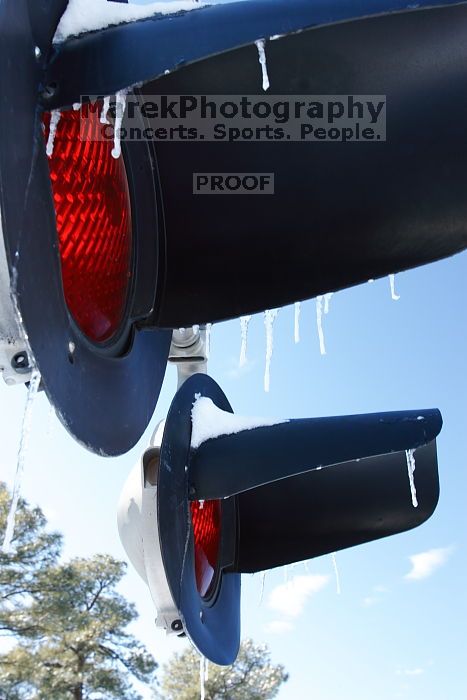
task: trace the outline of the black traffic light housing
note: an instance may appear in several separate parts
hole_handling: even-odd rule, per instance
[[[438,410],[425,410],[285,421],[218,435],[214,424],[208,426],[213,436],[196,447],[192,447],[193,407],[199,398],[210,399],[217,408],[230,415],[232,408],[219,386],[207,375],[195,374],[183,384],[173,400],[165,424],[155,485],[157,507],[150,505],[142,517],[156,520],[164,573],[183,629],[200,652],[215,663],[231,664],[237,654],[240,635],[240,574],[256,572],[316,557],[414,528],[429,518],[436,507],[439,491],[436,451],[436,438],[443,424]],[[195,537],[191,502],[219,502],[221,515],[220,540],[214,582],[205,597],[200,594],[196,576]],[[416,508],[412,497],[408,468],[407,451],[415,457]],[[156,543],[149,539],[142,544],[146,555]],[[130,498],[123,511],[135,509],[135,500]]]
[[[60,43],[51,43],[66,0],[4,0],[0,6],[0,60],[3,67],[0,100],[0,199],[3,235],[12,289],[44,387],[61,418],[74,437],[94,451],[110,455],[125,452],[139,439],[153,412],[165,370],[172,328],[234,317],[332,291],[438,259],[462,250],[467,245],[466,150],[467,95],[465,89],[467,3],[422,1],[415,9],[404,0],[354,2],[350,0],[247,0],[243,2],[220,2],[85,33]],[[387,140],[376,143],[199,143],[123,142],[122,149],[129,182],[134,229],[133,282],[126,320],[116,337],[104,346],[88,341],[73,322],[63,296],[54,207],[42,129],[42,112],[69,109],[85,95],[109,95],[133,85],[139,98],[154,94],[263,94],[255,41],[264,37],[272,95],[387,95]],[[227,169],[234,172],[275,172],[276,195],[269,197],[210,197],[192,196],[192,172],[223,172]]]

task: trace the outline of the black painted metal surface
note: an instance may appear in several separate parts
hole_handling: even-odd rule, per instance
[[[240,532],[237,561],[232,571],[250,573],[319,556],[402,532],[421,525],[431,516],[437,505],[439,490],[436,449],[436,441],[415,450],[415,481],[418,507],[414,508],[411,500],[406,455],[402,452],[342,464],[294,477],[243,493],[238,497]]]

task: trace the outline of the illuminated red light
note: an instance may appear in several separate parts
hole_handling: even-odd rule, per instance
[[[55,135],[52,154],[48,159],[56,218],[64,295],[69,311],[82,332],[92,340],[98,342],[108,340],[119,328],[124,316],[131,273],[132,245],[131,210],[127,178],[122,155],[117,160],[111,156],[113,141],[99,139],[103,126],[100,121],[100,110],[96,104],[82,115],[80,110],[62,111]],[[45,139],[49,132],[50,114],[44,114]]]
[[[195,564],[195,572],[198,591],[201,596],[205,596],[214,580],[218,562],[221,527],[221,505],[219,500],[201,502],[195,501],[190,503],[194,538]]]

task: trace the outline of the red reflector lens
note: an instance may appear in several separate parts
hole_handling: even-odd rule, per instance
[[[83,115],[80,110],[63,112],[58,123],[53,144],[53,153],[48,159],[56,218],[64,293],[68,308],[80,329],[93,341],[99,342],[109,339],[118,329],[124,316],[131,269],[131,212],[127,178],[122,155],[117,160],[111,156],[113,140],[102,140],[103,129],[112,127],[100,123],[100,105],[90,106]],[[44,116],[46,140],[49,132],[50,115]]]
[[[195,571],[197,587],[201,597],[206,595],[214,579],[218,562],[221,526],[221,505],[219,500],[201,502],[195,501],[190,503],[194,538],[195,562]]]

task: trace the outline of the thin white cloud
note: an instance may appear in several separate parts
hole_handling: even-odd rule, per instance
[[[283,634],[289,632],[294,629],[294,625],[290,621],[286,620],[274,620],[267,624],[265,628],[265,631],[270,634]]]
[[[302,575],[300,576],[295,576],[289,581],[274,588],[269,595],[268,602],[269,607],[289,617],[296,617],[300,615],[309,597],[323,589],[329,581],[330,576],[326,575]]]
[[[406,669],[399,669],[396,671],[396,675],[403,676],[414,677],[422,675],[425,671],[426,670],[420,667],[414,667],[416,668]]]
[[[447,562],[453,550],[452,546],[449,547],[433,549],[417,554],[413,555],[409,557],[413,568],[404,576],[407,580],[419,580],[424,579],[432,575],[433,573]]]
[[[379,602],[379,598],[372,596],[368,596],[363,599],[362,604],[365,607],[370,607],[374,605]]]

